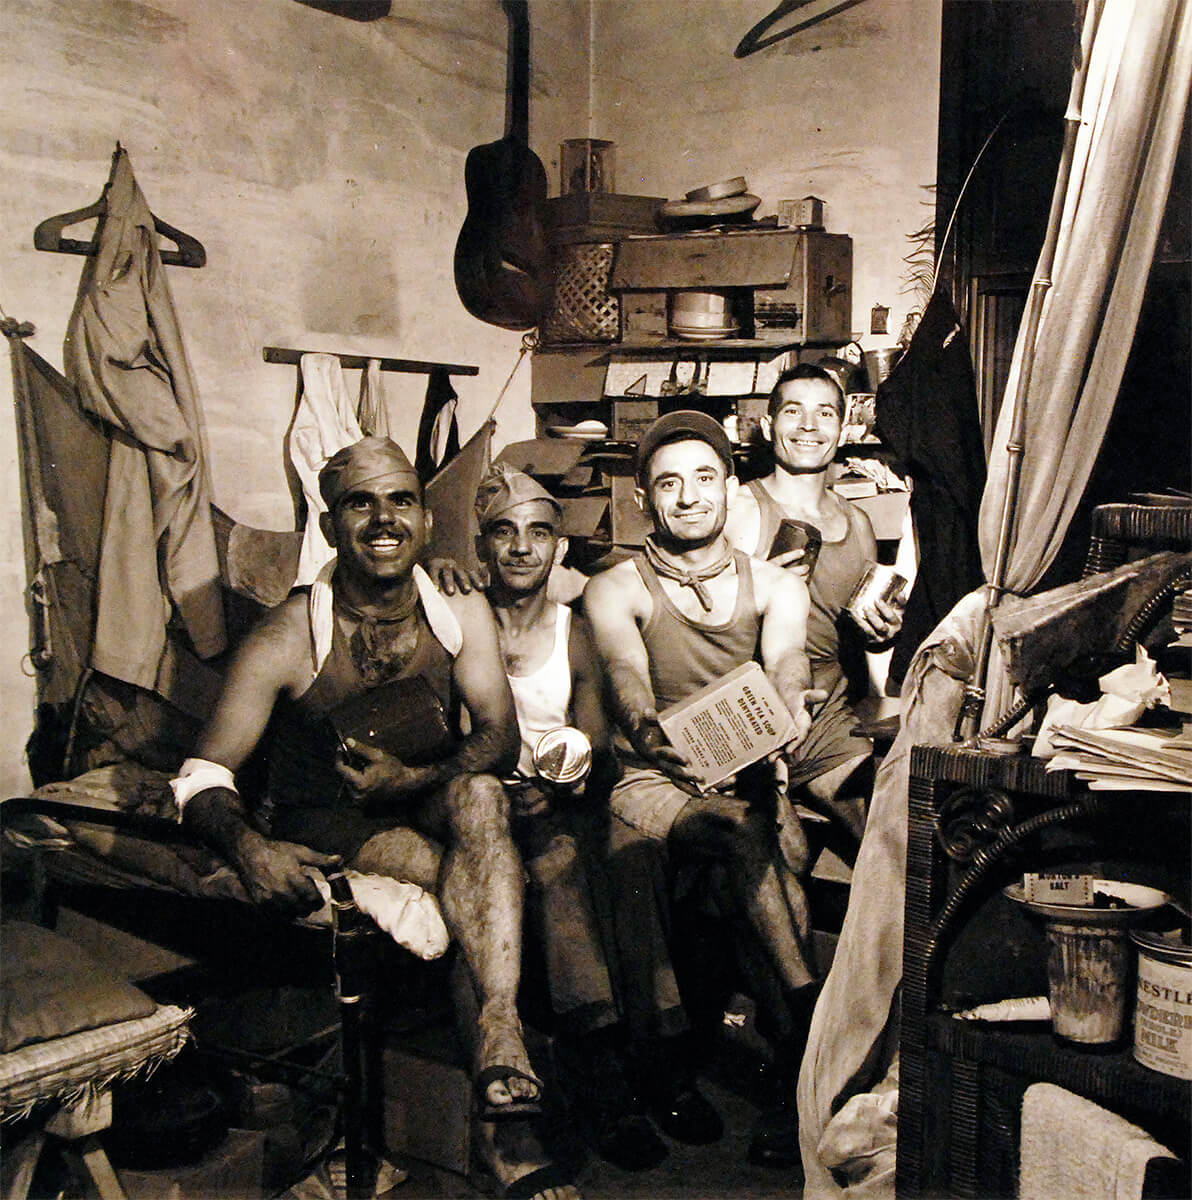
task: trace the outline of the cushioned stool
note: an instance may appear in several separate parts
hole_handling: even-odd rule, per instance
[[[18,921],[3,923],[3,988],[0,997],[0,1119],[6,1122],[34,1114],[41,1127],[6,1155],[4,1170],[5,1200],[23,1200],[28,1194],[37,1162],[50,1134],[64,1141],[64,1152],[78,1157],[104,1200],[126,1196],[97,1136],[112,1120],[111,1083],[150,1071],[180,1051],[188,1039],[191,1010],[159,1005],[134,986],[115,975],[68,940],[48,930]]]

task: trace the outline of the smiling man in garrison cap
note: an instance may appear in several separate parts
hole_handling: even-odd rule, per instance
[[[321,905],[309,869],[339,864],[419,884],[437,895],[448,930],[462,948],[480,1007],[476,1025],[462,1030],[475,1045],[476,1093],[482,1121],[536,1113],[541,1090],[526,1050],[516,1004],[521,958],[522,866],[510,835],[507,798],[498,776],[515,766],[518,750],[517,722],[489,607],[481,595],[442,596],[418,564],[432,526],[416,473],[402,449],[385,437],[366,437],[335,454],[320,471],[320,490],[328,506],[319,523],[335,554],[306,595],[298,591],[269,613],[241,645],[227,673],[224,690],[174,788],[183,820],[232,863],[252,899],[279,912],[302,914]],[[489,1125],[489,1162],[504,1187],[564,1200],[577,1194],[563,1179],[546,1180],[541,1154],[492,1151],[496,1125]],[[352,735],[351,711],[374,692],[382,712],[395,714],[416,695],[412,734],[400,753]],[[270,725],[268,799],[272,809],[270,837],[260,833],[233,780]],[[468,709],[468,733],[460,734],[460,707]]]

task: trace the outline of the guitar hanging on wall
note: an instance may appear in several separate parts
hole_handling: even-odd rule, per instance
[[[523,330],[535,327],[548,311],[553,291],[553,278],[545,229],[547,180],[544,166],[528,145],[529,88],[529,25],[527,0],[503,0],[509,25],[508,110],[506,135],[501,140],[472,148],[464,164],[468,211],[454,253],[454,276],[458,294],[468,313],[481,320],[506,329]]]

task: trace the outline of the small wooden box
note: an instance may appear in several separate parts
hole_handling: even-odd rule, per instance
[[[637,442],[648,428],[658,416],[658,402],[653,399],[629,399],[613,398],[613,438],[618,441]]]

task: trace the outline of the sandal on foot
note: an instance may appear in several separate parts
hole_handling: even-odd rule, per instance
[[[476,1076],[474,1085],[479,1107],[479,1119],[485,1121],[495,1121],[524,1118],[542,1114],[541,1098],[542,1082],[534,1076],[508,1065],[495,1064],[481,1070]],[[487,1093],[488,1086],[496,1081],[505,1082],[514,1078],[526,1080],[536,1085],[540,1095],[529,1098],[515,1098],[505,1103],[494,1103],[488,1100]]]
[[[503,1200],[530,1200],[551,1188],[575,1187],[574,1173],[559,1164],[551,1163],[523,1175],[506,1186],[502,1193]]]

